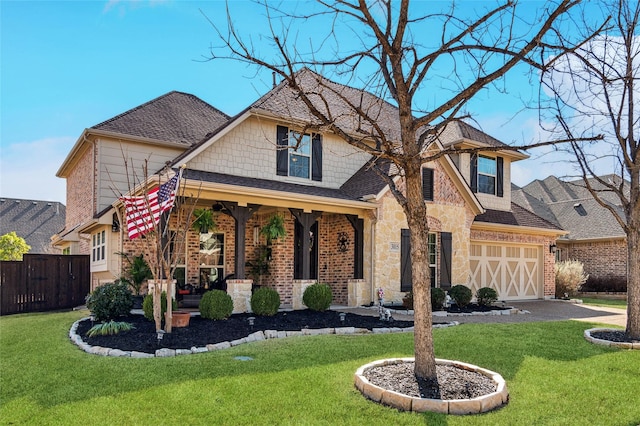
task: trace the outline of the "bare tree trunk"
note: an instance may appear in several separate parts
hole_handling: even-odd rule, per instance
[[[156,283],[154,287],[153,294],[153,313],[156,331],[162,330],[162,324],[161,301],[161,289],[160,280],[156,279]]]
[[[430,289],[430,272],[428,254],[428,238],[429,230],[426,218],[426,209],[422,195],[421,166],[419,161],[414,162],[405,169],[406,177],[406,184],[407,202],[405,210],[410,231],[412,280],[414,303],[414,335],[415,357],[415,374],[417,378],[426,380],[433,383],[437,381],[432,331],[432,315]]]
[[[166,281],[166,285],[167,289],[166,292],[166,296],[167,308],[165,316],[165,332],[170,333],[172,332],[172,321],[173,313],[172,304],[173,300],[172,296],[173,292],[173,280],[168,277]]]
[[[640,228],[638,223],[630,223],[627,235],[628,262],[627,285],[627,320],[626,331],[627,335],[633,339],[640,340]],[[640,220],[640,215],[636,214],[636,218]],[[640,208],[635,209],[640,211]]]

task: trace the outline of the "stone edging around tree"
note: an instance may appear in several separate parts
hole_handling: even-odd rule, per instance
[[[364,376],[364,372],[368,369],[379,366],[407,362],[414,362],[414,358],[391,358],[372,362],[361,367],[356,371],[354,379],[356,388],[366,397],[372,400],[395,408],[404,411],[424,412],[428,411],[438,413],[459,415],[483,413],[497,408],[509,402],[509,395],[505,381],[500,374],[467,363],[436,358],[436,365],[449,365],[484,375],[492,379],[496,384],[496,391],[483,396],[470,399],[460,399],[450,400],[419,398],[406,395],[390,390],[382,388],[369,382]]]
[[[608,328],[592,328],[584,331],[584,335],[585,339],[591,343],[606,346],[616,347],[622,349],[627,349],[640,350],[640,342],[631,343],[629,342],[617,342],[606,340],[596,338],[591,336],[591,332],[600,332],[617,331],[621,331],[620,329]]]
[[[310,336],[330,334],[342,335],[363,334],[383,334],[390,333],[411,332],[415,331],[413,327],[403,328],[394,327],[384,328],[376,328],[369,330],[365,328],[347,327],[315,329],[306,329],[298,331],[286,331],[268,330],[255,332],[243,338],[231,341],[227,341],[214,344],[209,344],[204,347],[193,347],[189,349],[174,349],[164,348],[156,350],[154,354],[134,351],[126,351],[98,346],[92,346],[82,340],[82,337],[76,333],[80,321],[87,320],[90,318],[86,317],[74,322],[70,330],[69,335],[71,341],[84,351],[91,354],[106,356],[140,358],[167,357],[182,355],[187,355],[215,351],[228,348],[242,344],[257,341],[298,336]],[[458,325],[458,322],[454,321],[444,324],[434,324],[433,328],[443,328]]]

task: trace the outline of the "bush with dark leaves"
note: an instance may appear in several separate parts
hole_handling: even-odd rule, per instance
[[[277,313],[281,303],[279,293],[275,289],[268,287],[261,287],[252,294],[250,302],[252,312],[257,315],[266,316],[272,316]]]
[[[498,300],[498,295],[496,290],[492,288],[486,287],[481,287],[476,293],[476,297],[478,305],[488,307],[490,306]]]
[[[310,309],[316,311],[325,311],[330,307],[332,299],[332,291],[329,285],[320,283],[316,283],[306,288],[303,294],[303,303]]]
[[[199,307],[200,313],[203,318],[217,320],[227,319],[233,312],[233,299],[225,291],[219,290],[211,290],[204,293],[200,302]]]
[[[456,285],[451,288],[449,292],[450,297],[453,299],[458,308],[462,309],[467,306],[470,302],[472,298],[472,292],[470,288],[460,284],[461,285]]]
[[[87,307],[95,318],[95,320],[100,322],[115,319],[121,316],[128,315],[133,307],[133,296],[129,286],[126,282],[116,282],[102,285],[98,287],[87,297],[86,302]]]

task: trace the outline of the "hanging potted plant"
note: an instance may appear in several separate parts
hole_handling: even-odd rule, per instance
[[[213,231],[216,229],[216,225],[215,221],[213,217],[213,213],[211,209],[196,209],[193,214],[195,218],[191,228],[201,233],[209,233],[209,231]]]
[[[260,229],[260,234],[266,237],[268,246],[271,246],[272,241],[286,236],[286,230],[284,224],[284,216],[278,213],[271,215],[269,219],[265,225]]]

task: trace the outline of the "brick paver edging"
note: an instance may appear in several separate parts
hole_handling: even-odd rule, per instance
[[[500,407],[509,402],[509,395],[505,381],[500,374],[467,363],[436,358],[436,365],[449,365],[482,374],[492,379],[496,385],[496,391],[480,397],[469,399],[456,399],[452,400],[432,399],[413,397],[377,386],[369,382],[364,376],[365,371],[370,368],[386,365],[407,362],[414,362],[414,358],[392,358],[388,359],[378,360],[360,367],[356,372],[354,378],[356,388],[367,398],[385,405],[404,411],[424,412],[426,411],[447,414],[454,414],[459,415],[483,413]]]
[[[243,338],[231,341],[227,341],[214,344],[209,344],[203,347],[193,347],[189,349],[172,349],[164,348],[156,350],[154,354],[134,351],[125,351],[97,346],[92,346],[82,340],[82,337],[76,333],[80,321],[90,319],[86,317],[74,322],[70,330],[69,335],[71,341],[84,351],[91,354],[106,356],[140,358],[169,357],[181,355],[188,355],[225,349],[242,344],[262,340],[300,336],[310,336],[330,334],[342,335],[363,334],[383,334],[390,333],[411,332],[415,331],[413,327],[403,328],[394,327],[384,328],[375,328],[371,330],[364,328],[347,327],[314,329],[306,329],[298,331],[286,331],[268,330],[255,332]],[[458,325],[457,321],[443,324],[434,324],[433,328],[443,328]]]
[[[640,350],[640,342],[631,343],[629,342],[617,342],[595,338],[590,335],[594,332],[620,331],[620,329],[606,328],[594,328],[585,330],[584,335],[585,339],[591,343],[600,345],[607,346],[615,347],[623,349],[629,349]]]

